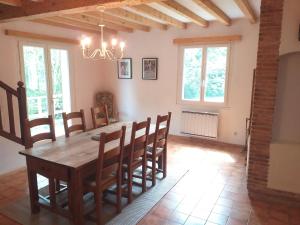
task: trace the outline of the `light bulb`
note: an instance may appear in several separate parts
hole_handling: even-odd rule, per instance
[[[84,50],[87,46],[88,49],[91,43],[91,38],[87,37],[84,37],[81,41],[81,45]]]
[[[102,42],[102,46],[105,50],[107,47],[107,43],[106,42]]]
[[[123,51],[123,50],[125,47],[125,42],[121,41],[120,43],[120,47],[122,51]]]
[[[113,38],[111,41],[111,44],[114,48],[117,44],[117,39]]]

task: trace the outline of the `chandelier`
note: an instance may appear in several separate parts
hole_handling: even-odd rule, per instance
[[[123,58],[124,50],[125,46],[125,42],[123,41],[118,42],[117,38],[112,38],[109,46],[108,43],[104,41],[104,28],[105,26],[103,22],[103,17],[104,7],[100,6],[97,8],[101,13],[101,21],[99,25],[101,33],[100,39],[100,43],[99,48],[93,50],[92,51],[90,47],[92,41],[90,37],[84,37],[81,41],[82,52],[83,58],[89,59],[100,60],[100,59],[105,60],[117,60]]]

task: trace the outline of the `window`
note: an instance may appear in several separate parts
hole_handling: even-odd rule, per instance
[[[226,96],[228,67],[229,45],[219,45],[217,46],[200,46],[186,47],[182,46],[180,50],[182,56],[180,74],[181,82],[179,82],[180,86],[180,102],[198,103],[202,103],[225,104]]]
[[[67,112],[71,111],[70,73],[69,50],[61,46],[55,46],[43,44],[20,42],[20,54],[22,69],[22,75],[26,85],[27,105],[28,115],[29,119],[33,119],[47,117],[48,115],[52,115],[54,120],[57,136],[64,134],[63,120],[61,114],[63,111]],[[39,126],[32,130],[33,133],[39,133],[43,131],[49,127],[45,126]]]

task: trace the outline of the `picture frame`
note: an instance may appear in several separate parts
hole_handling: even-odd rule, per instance
[[[158,58],[142,58],[142,79],[145,80],[157,80],[158,78]]]
[[[117,61],[118,75],[118,79],[132,79],[132,58],[122,58]]]

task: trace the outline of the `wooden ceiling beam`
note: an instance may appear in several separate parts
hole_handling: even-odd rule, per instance
[[[147,26],[140,24],[128,21],[118,17],[107,14],[103,14],[103,15],[99,12],[89,12],[82,14],[85,15],[96,18],[96,19],[100,19],[102,17],[104,21],[106,21],[122,26],[128,27],[132,29],[135,29],[147,32],[148,32],[152,29],[148,26]]]
[[[0,3],[6,5],[19,7],[23,5],[22,4],[21,0],[0,0]]]
[[[62,37],[58,37],[49,35],[33,33],[21,31],[13,30],[7,30],[9,29],[5,30],[5,35],[19,37],[23,38],[41,40],[55,42],[60,42],[70,44],[74,44],[76,45],[81,43],[78,41],[79,40]]]
[[[205,44],[217,44],[226,43],[243,40],[241,35],[230,35],[228,36],[214,36],[202,37],[184,38],[179,38],[173,39],[173,43],[175,44],[182,45],[186,45]]]
[[[248,0],[234,0],[235,2],[243,13],[250,21],[250,22],[254,24],[257,21],[256,16],[254,12],[254,11],[250,5]]]
[[[224,24],[228,26],[231,25],[231,19],[218,7],[210,0],[193,0],[195,3],[212,15],[219,21]]]
[[[47,19],[36,19],[31,21],[33,22],[46,25],[62,28],[67,29],[75,30],[77,31],[91,33],[100,34],[99,28],[98,30],[97,30],[85,28],[74,25],[61,23],[62,22],[57,22]]]
[[[118,31],[127,32],[132,33],[134,29],[123,26],[117,25],[117,24],[106,21],[105,20],[101,21],[101,19],[100,19],[85,15],[86,14],[73,14],[71,15],[63,15],[64,18],[67,18],[72,20],[89,24],[97,26],[100,24],[104,24],[105,26],[106,27],[111,28]],[[100,30],[100,27],[99,28]]]
[[[182,29],[186,29],[187,25],[187,24],[173,18],[147,5],[135,5],[137,6],[132,6],[131,8],[136,11],[147,15],[157,19],[163,21],[168,24],[175,27]]]
[[[208,21],[197,15],[188,9],[177,2],[173,0],[169,0],[165,1],[159,2],[159,4],[181,15],[189,19],[194,23],[203,27],[207,27],[208,25]]]
[[[61,17],[52,17],[45,20],[54,22],[68,25],[73,26],[80,28],[86,29],[93,30],[97,32],[100,32],[100,30],[99,26],[93,25],[86,23],[81,22],[72,20],[67,18]],[[107,33],[114,35],[116,35],[118,32],[115,30],[105,27],[104,28],[105,35]]]
[[[156,28],[160,29],[165,30],[167,29],[167,25],[163,24],[147,18],[140,15],[121,8],[117,8],[113,9],[110,9],[105,11],[106,14],[112,15],[129,21],[133,21],[137,23],[142,24]]]
[[[42,18],[54,16],[58,16],[64,14],[71,14],[90,11],[95,11],[99,5],[103,5],[107,8],[112,8],[128,6],[143,4],[160,1],[162,0],[99,0],[78,0],[74,1],[66,0],[45,0],[37,2],[31,1],[22,1],[22,7],[18,7],[2,6],[0,12],[0,22],[8,22],[23,19],[31,20],[32,19]],[[9,0],[2,0],[5,1]]]

